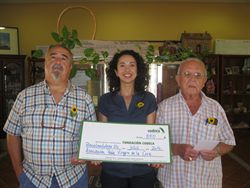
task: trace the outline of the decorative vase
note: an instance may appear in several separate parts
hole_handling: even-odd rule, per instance
[[[99,85],[101,84],[100,80],[88,80],[87,83],[87,91],[89,95],[91,95],[94,105],[97,106],[98,104],[98,100],[100,96],[101,92],[100,91],[101,86]]]

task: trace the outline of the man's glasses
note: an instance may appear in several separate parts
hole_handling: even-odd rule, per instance
[[[42,116],[42,120],[41,125],[43,128],[58,129],[64,129],[66,125],[66,112],[63,110],[53,108],[45,107],[43,110]],[[61,111],[63,112],[58,112]]]
[[[179,75],[183,76],[188,79],[195,77],[193,78],[197,79],[202,79],[205,75],[201,73],[197,72],[193,73],[187,71],[179,74]]]

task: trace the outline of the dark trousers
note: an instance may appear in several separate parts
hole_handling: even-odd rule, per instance
[[[115,176],[102,172],[101,176],[101,180],[102,188],[154,188],[154,185],[156,181],[156,175],[155,171],[153,171],[150,173],[137,176],[134,176],[130,178],[123,178]]]

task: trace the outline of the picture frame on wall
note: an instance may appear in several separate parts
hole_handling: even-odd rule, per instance
[[[16,27],[10,27],[0,26],[0,54],[9,55],[19,55],[19,43],[18,28]]]

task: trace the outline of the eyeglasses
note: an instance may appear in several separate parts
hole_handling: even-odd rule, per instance
[[[66,112],[63,110],[62,112],[58,112],[62,110],[56,110],[55,108],[45,107],[43,110],[42,116],[42,120],[41,125],[43,128],[58,129],[64,129],[66,125]]]
[[[206,75],[204,75],[201,73],[197,72],[193,73],[187,71],[179,74],[180,75],[181,75],[188,79],[189,79],[193,77],[196,79],[201,79]]]

